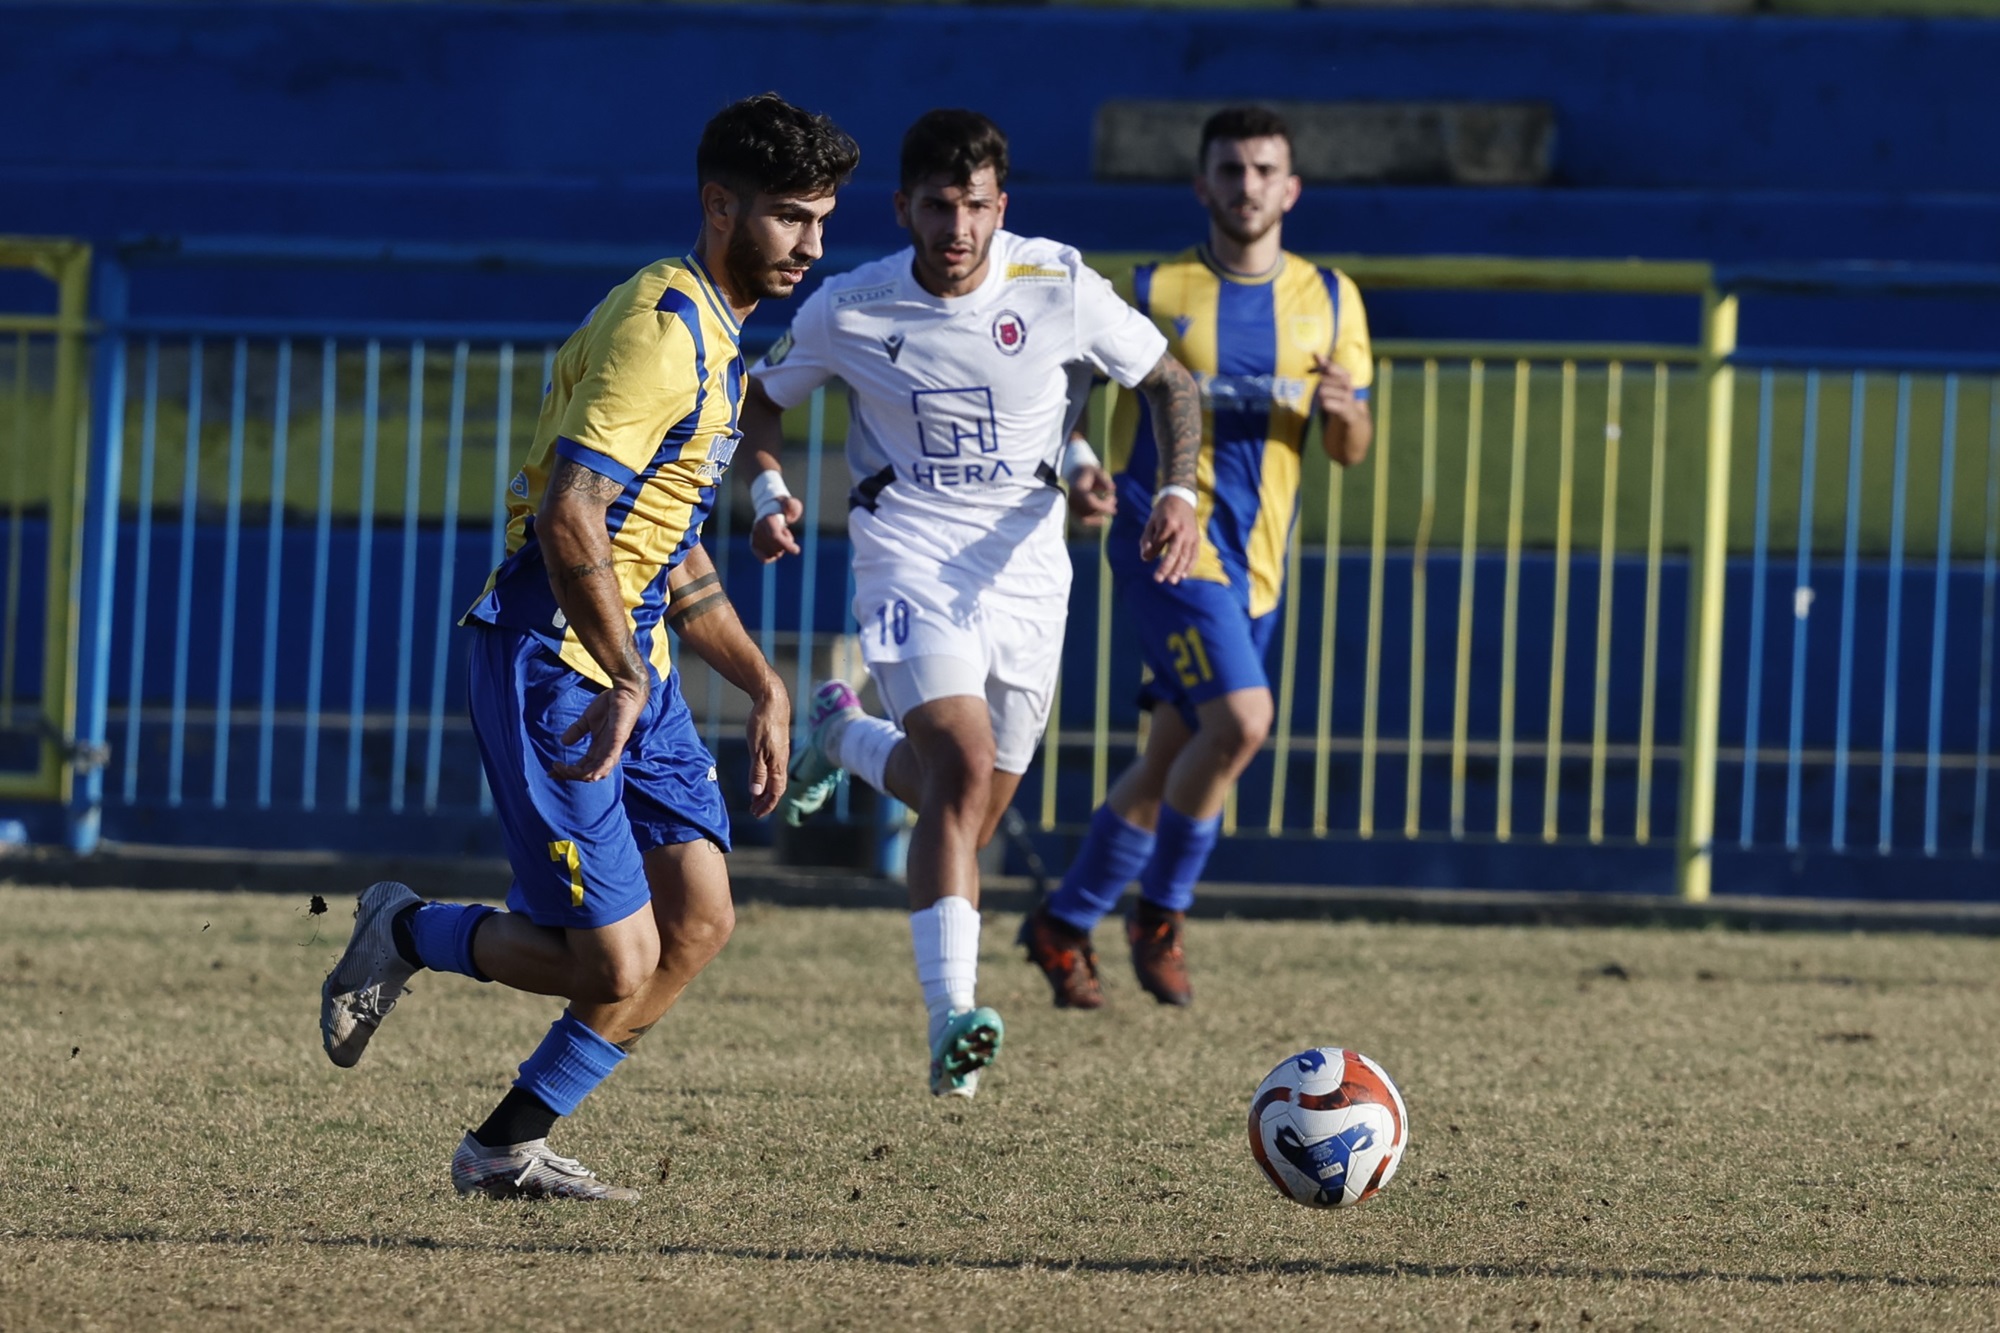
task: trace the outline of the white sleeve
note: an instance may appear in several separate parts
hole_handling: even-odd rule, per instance
[[[790,326],[749,372],[756,383],[779,408],[789,408],[805,401],[811,393],[835,375],[829,363],[829,302],[824,299],[827,290],[823,287],[801,306]]]
[[[1077,265],[1075,301],[1078,351],[1096,368],[1126,388],[1132,388],[1152,370],[1168,349],[1168,342],[1153,322],[1121,299],[1110,282],[1088,266]]]

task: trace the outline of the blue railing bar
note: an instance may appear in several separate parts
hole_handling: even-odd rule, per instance
[[[858,624],[853,609],[855,598],[855,583],[852,560],[844,562],[845,572],[843,602],[843,630],[852,640],[858,633]],[[850,819],[850,800],[851,784],[844,772],[835,789],[835,815],[838,822],[845,823]]]
[[[440,787],[447,672],[451,631],[461,610],[452,604],[456,540],[459,516],[463,434],[470,344],[460,340],[454,351],[447,443],[442,552],[439,573],[428,728],[423,807],[426,812],[436,812]]]
[[[1950,564],[1959,378],[1947,377],[1944,387],[1945,402],[1941,438],[1938,534],[1933,610],[1925,807],[1925,854],[1937,856],[1939,783],[1946,633],[1947,590]]]
[[[511,428],[515,348],[511,341],[500,345],[497,367],[497,396],[489,555],[487,567],[489,574],[498,567],[503,556],[508,522],[507,490],[512,470]],[[482,762],[480,769],[480,789],[478,807],[482,814],[490,814],[493,809],[492,797]]]
[[[1846,523],[1842,575],[1842,607],[1839,641],[1839,659],[1831,845],[1834,850],[1845,849],[1853,676],[1854,629],[1857,576],[1866,383],[1864,374],[1854,373],[1851,386]]]
[[[1752,845],[1753,835],[1765,635],[1766,591],[1772,440],[1773,373],[1767,369],[1759,377],[1757,457],[1749,655],[1741,808],[1739,818],[1739,845],[1747,849]]]
[[[321,348],[321,406],[316,523],[302,782],[302,810],[311,811],[316,808],[318,761],[330,562],[331,516],[337,398],[337,345],[333,338],[325,338]]]
[[[334,237],[294,237],[259,235],[129,235],[116,240],[113,249],[131,263],[198,262],[224,264],[306,263],[371,267],[475,268],[483,270],[637,269],[679,252],[673,247],[516,242],[477,244],[407,240],[352,240]],[[871,261],[880,253],[863,247],[830,247],[815,266],[829,272]]]
[[[712,519],[716,533],[716,546],[710,553],[724,588],[729,587],[730,547],[733,508],[728,483],[729,473],[725,472],[717,484],[718,488]],[[722,682],[720,676],[711,669],[708,674],[707,698],[704,713],[703,731],[705,743],[711,754],[715,754],[719,743]]]
[[[1910,378],[1907,374],[1898,377],[1887,610],[1880,797],[1878,821],[1878,851],[1886,855],[1892,848],[1892,826],[1897,728],[1897,692],[1900,666],[1900,622],[1904,574],[1904,553],[1909,443]]]
[[[203,344],[198,338],[189,344],[189,387],[179,556],[176,629],[171,712],[168,807],[177,808],[181,803],[183,768],[185,749],[186,700],[192,613],[192,587],[201,428]]]
[[[355,580],[354,630],[349,698],[346,805],[349,812],[360,809],[361,768],[367,656],[377,458],[380,375],[380,342],[372,339],[366,344],[365,361],[363,438],[359,497],[359,534]]]
[[[159,383],[159,340],[150,338],[146,344],[139,471],[138,505],[123,778],[123,799],[128,806],[136,801],[142,689],[147,640],[147,615],[150,599],[151,545]]]
[[[264,608],[264,632],[260,694],[261,704],[258,759],[257,808],[269,809],[272,802],[272,776],[274,759],[275,713],[283,542],[287,489],[292,343],[287,339],[279,343],[275,371],[270,502],[267,533],[267,560]]]
[[[1865,262],[1718,264],[1713,269],[1714,286],[1728,292],[1772,292],[1885,295],[2000,295],[2000,265],[1960,263],[1928,264]]]
[[[137,316],[105,328],[108,333],[225,336],[264,338],[329,336],[349,340],[372,338],[388,341],[423,339],[442,342],[462,338],[477,343],[563,341],[575,326],[556,322],[399,320],[390,318],[294,318],[187,315]]]
[[[1811,566],[1820,384],[1818,370],[1806,374],[1802,442],[1792,638],[1790,709],[1787,767],[1786,848],[1796,850],[1799,846],[1799,832],[1805,697],[1805,667],[1810,609],[1812,605]]]
[[[418,525],[420,511],[425,345],[421,341],[413,342],[409,353],[402,565],[399,595],[398,630],[389,808],[400,814],[404,806],[412,676],[412,656],[410,649],[414,639]]]
[[[797,751],[807,743],[808,702],[812,686],[813,625],[820,537],[820,500],[825,394],[823,387],[810,396],[806,469],[805,506],[805,529],[803,545],[800,614],[796,679],[793,748]]]
[[[110,744],[109,715],[115,592],[118,586],[118,561],[131,350],[125,338],[100,339],[95,347],[89,378],[90,437],[78,542],[80,551],[75,692],[76,705],[75,736],[79,745],[103,749]],[[83,856],[94,852],[100,843],[108,761],[103,765],[80,766],[73,775],[66,832],[69,851]],[[129,297],[128,275],[120,264],[100,259],[94,268],[99,313],[122,315]]]
[[[1740,348],[1728,361],[1739,368],[1908,371],[1917,373],[1936,372],[1983,373],[2000,370],[2000,353],[1912,350],[1817,348],[1747,348]]]
[[[1996,589],[2000,587],[2000,377],[1988,385],[1989,407],[1985,544],[1982,566],[1981,649],[1975,771],[1975,782],[1971,850],[1975,856],[1984,856],[1991,731],[1996,604]]]
[[[222,590],[221,594],[216,695],[215,750],[212,767],[211,805],[219,809],[226,803],[233,679],[236,600],[240,569],[242,489],[245,417],[247,409],[247,340],[236,339],[232,361],[232,383]]]

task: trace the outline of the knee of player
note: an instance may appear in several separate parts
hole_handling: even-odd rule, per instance
[[[704,963],[718,955],[732,936],[736,919],[733,903],[723,900],[688,915],[674,926],[669,947],[683,959],[698,958]],[[661,966],[666,966],[667,959],[663,956]]]
[[[599,959],[586,972],[583,989],[588,993],[573,997],[595,1003],[619,1003],[630,999],[639,992],[659,966],[660,954],[657,947],[649,949],[635,947],[610,953]]]
[[[1246,691],[1229,699],[1229,707],[1211,719],[1203,719],[1204,728],[1214,723],[1216,730],[1215,741],[1224,748],[1239,762],[1246,762],[1263,744],[1270,734],[1274,718],[1273,702],[1266,691]]]

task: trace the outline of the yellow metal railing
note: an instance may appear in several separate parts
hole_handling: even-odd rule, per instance
[[[75,673],[81,517],[86,456],[84,395],[90,247],[65,239],[0,236],[0,269],[27,270],[55,285],[55,312],[0,311],[0,337],[11,335],[11,369],[6,424],[0,427],[0,466],[7,470],[7,574],[0,619],[5,645],[0,655],[0,732],[36,736],[35,767],[0,770],[0,797],[61,800],[68,798],[71,773],[65,752],[76,721]],[[41,658],[33,697],[18,693],[30,664],[18,660],[30,491],[46,509],[46,579]],[[36,370],[44,354],[48,362],[46,380]]]
[[[1274,683],[1277,701],[1263,834],[1381,838],[1385,815],[1404,838],[1519,839],[1521,761],[1541,761],[1540,840],[1651,844],[1656,766],[1667,755],[1680,761],[1678,884],[1684,897],[1706,897],[1714,816],[1724,543],[1727,536],[1735,301],[1716,292],[1708,264],[1322,256],[1369,291],[1428,289],[1690,297],[1703,311],[1699,343],[1378,339],[1374,447],[1355,477],[1309,471],[1289,564]],[[1677,746],[1657,742],[1661,593],[1670,514],[1686,537],[1691,561],[1683,733]],[[1359,730],[1344,736],[1334,725],[1341,551],[1346,539],[1366,546],[1368,566]],[[1456,577],[1449,734],[1428,735],[1424,701],[1446,683],[1428,640],[1434,567],[1448,570],[1455,547]],[[1095,704],[1090,732],[1092,798],[1101,801],[1110,779],[1110,585],[1100,561]],[[1547,685],[1521,678],[1523,567],[1535,559],[1537,597],[1550,597]],[[1644,633],[1627,642],[1613,637],[1617,559],[1643,553]],[[1303,633],[1304,548],[1311,541],[1327,553],[1315,634]],[[1498,629],[1498,723],[1487,721],[1488,684],[1475,673],[1475,647]],[[1388,612],[1398,592],[1389,571],[1407,554],[1408,643],[1392,642]],[[1042,824],[1055,825],[1058,731],[1053,721],[1045,753]],[[1356,766],[1353,823],[1334,818],[1337,756]],[[1481,561],[1500,556],[1499,624],[1494,626],[1475,580]],[[1650,422],[1642,471],[1625,457],[1626,415]],[[1614,822],[1609,792],[1614,769],[1636,786],[1636,810]],[[1520,726],[1522,690],[1541,690],[1547,720],[1527,736]],[[1613,715],[1614,686],[1627,684],[1637,673],[1638,720]],[[1310,759],[1309,814],[1291,803],[1294,763]],[[1706,411],[1670,414],[1669,398],[1700,386]],[[1448,806],[1425,808],[1426,791],[1448,771]],[[1494,771],[1474,817],[1474,773],[1490,761]],[[1489,435],[1507,440],[1504,466],[1488,466]],[[1598,503],[1594,544],[1577,522],[1593,499]],[[1092,261],[1113,274],[1138,257],[1097,255]],[[1401,760],[1401,821],[1395,820],[1393,761]],[[1574,691],[1589,690],[1588,709],[1570,723]],[[1572,642],[1572,610],[1595,620]],[[1701,436],[1669,445],[1670,422]],[[1236,833],[1238,804],[1233,792],[1223,829]],[[1569,681],[1572,651],[1590,675]]]

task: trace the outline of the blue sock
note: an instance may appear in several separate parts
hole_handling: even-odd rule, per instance
[[[515,1087],[535,1096],[559,1116],[572,1115],[583,1099],[609,1076],[626,1057],[626,1053],[581,1022],[566,1010],[551,1028],[536,1051],[520,1067]]]
[[[1126,821],[1107,804],[1099,807],[1092,817],[1090,828],[1058,891],[1047,899],[1046,910],[1055,918],[1086,932],[1114,908],[1125,889],[1154,851],[1155,835]]]
[[[482,904],[462,904],[442,902],[427,902],[414,909],[409,921],[409,929],[418,959],[424,967],[466,975],[482,982],[490,981],[473,962],[471,947],[474,933],[485,918],[495,914],[496,909]]]
[[[1194,889],[1219,838],[1221,815],[1197,821],[1163,803],[1160,811],[1157,840],[1151,857],[1139,875],[1142,897],[1148,902],[1167,911],[1186,911],[1194,900]]]

